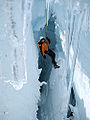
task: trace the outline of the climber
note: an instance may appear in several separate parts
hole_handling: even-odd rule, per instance
[[[58,66],[55,60],[55,54],[50,48],[49,50],[50,40],[47,36],[46,39],[44,37],[40,37],[40,41],[36,44],[39,46],[40,50],[41,53],[45,60],[46,58],[45,54],[48,54],[52,59],[52,64],[53,64],[55,69],[61,67],[59,66]]]

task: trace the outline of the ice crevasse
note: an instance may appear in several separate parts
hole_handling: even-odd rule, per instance
[[[89,70],[90,62],[90,50],[89,46],[90,42],[90,0],[76,0],[78,1],[72,0],[31,0],[7,0],[5,1],[1,0],[0,5],[0,119],[7,120],[38,120],[36,119],[45,120],[63,120],[67,119],[76,120],[89,120],[90,118],[90,68]],[[39,50],[37,46],[38,41],[40,36],[45,36],[46,20],[47,22],[47,27],[48,35],[51,39],[52,49],[54,48],[56,55],[56,60],[60,66],[60,69],[55,69],[51,65],[50,74],[47,83],[45,90],[46,94],[44,92],[40,93],[39,89],[41,84],[38,80],[40,76],[42,69],[38,69]],[[39,111],[39,118],[37,117],[38,105],[40,104],[41,111]],[[72,112],[74,116],[68,116]],[[39,104],[40,99],[43,99]],[[47,79],[45,75],[43,78]],[[55,48],[53,47],[55,42]],[[48,65],[48,63],[45,64]]]

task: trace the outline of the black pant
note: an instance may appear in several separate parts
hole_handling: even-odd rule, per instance
[[[55,57],[55,53],[50,49],[49,48],[47,52],[44,53],[47,54],[51,57],[52,61],[53,64],[56,65]]]

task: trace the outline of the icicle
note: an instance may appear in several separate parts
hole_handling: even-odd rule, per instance
[[[50,2],[53,0],[46,0],[46,6],[47,18],[47,24],[48,26],[49,14]]]
[[[85,6],[85,12],[84,19],[82,24],[83,28],[83,31],[85,31],[85,36],[86,34],[89,30],[89,9],[87,3]]]

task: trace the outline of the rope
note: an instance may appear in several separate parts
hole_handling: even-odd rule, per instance
[[[47,8],[45,9],[46,15],[46,38],[47,36]]]

